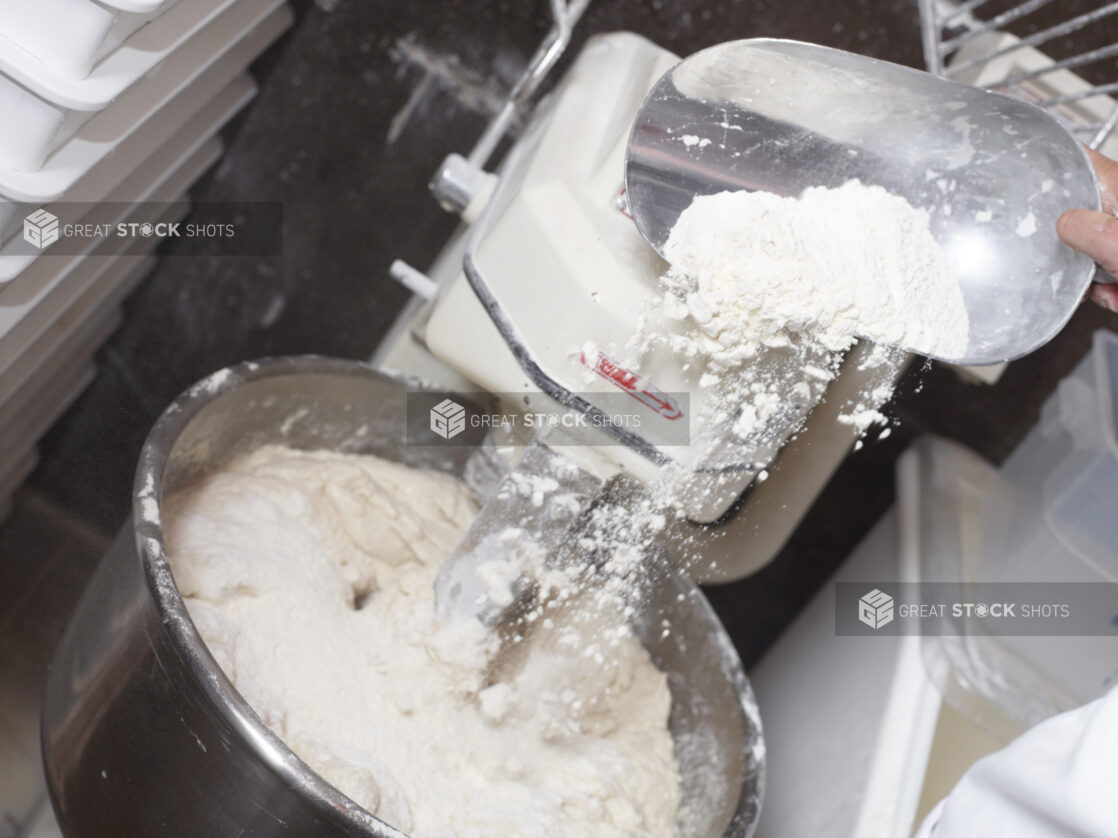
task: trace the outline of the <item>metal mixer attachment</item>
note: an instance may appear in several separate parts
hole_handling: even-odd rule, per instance
[[[474,618],[491,628],[507,623],[531,607],[538,585],[533,575],[569,539],[577,520],[602,487],[602,481],[547,447],[537,443],[530,445],[496,488],[441,569],[434,586],[439,613],[445,618]]]

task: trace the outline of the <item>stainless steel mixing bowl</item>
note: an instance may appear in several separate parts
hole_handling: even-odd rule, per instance
[[[66,838],[274,836],[401,836],[321,779],[270,731],[220,670],[196,631],[173,581],[160,522],[161,498],[236,453],[273,441],[300,448],[372,453],[403,462],[460,473],[469,450],[464,447],[424,448],[405,444],[405,400],[409,385],[358,363],[303,356],[248,363],[216,373],[177,398],[155,425],[142,451],[136,477],[132,518],[104,557],[74,615],[52,662],[42,713],[42,741],[49,792]],[[709,604],[689,578],[665,562],[636,621],[645,644],[668,677],[674,701],[670,724],[683,772],[684,796],[680,838],[746,837],[756,824],[763,784],[764,752],[756,704],[735,650]],[[670,620],[672,632],[662,638],[662,619]]]

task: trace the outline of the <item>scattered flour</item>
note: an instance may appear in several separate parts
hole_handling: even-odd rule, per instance
[[[710,145],[712,141],[708,138],[701,138],[696,135],[682,135],[680,138],[687,148],[692,148],[693,147],[704,148]]]
[[[1034,235],[1038,229],[1036,219],[1033,213],[1029,212],[1019,223],[1015,231],[1018,236],[1023,237],[1028,237]]]
[[[475,622],[442,623],[435,614],[434,576],[478,511],[465,485],[455,478],[370,457],[266,447],[228,465],[166,502],[166,539],[176,581],[193,619],[218,663],[261,717],[309,765],[360,805],[414,838],[538,838],[674,838],[681,796],[680,778],[667,725],[672,700],[665,680],[629,627],[623,607],[583,602],[587,588],[561,578],[545,585],[530,634],[509,650]],[[591,531],[619,531],[620,520]],[[625,544],[611,538],[608,548],[617,553]]]

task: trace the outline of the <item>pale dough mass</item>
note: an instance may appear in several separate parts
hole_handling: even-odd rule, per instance
[[[164,519],[174,574],[192,618],[219,665],[265,722],[307,763],[356,802],[413,838],[674,838],[681,783],[667,724],[671,703],[667,681],[618,614],[575,605],[535,628],[524,663],[494,679],[490,666],[494,639],[461,623],[444,624],[435,615],[432,587],[436,572],[478,511],[465,485],[453,477],[375,458],[268,446],[230,464],[167,501]]]

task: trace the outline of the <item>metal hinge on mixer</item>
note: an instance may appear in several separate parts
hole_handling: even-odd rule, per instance
[[[431,191],[442,207],[448,211],[462,214],[467,221],[475,219],[492,190],[495,177],[484,169],[522,108],[527,104],[568,47],[575,25],[589,4],[590,0],[549,0],[554,25],[533,56],[526,70],[513,88],[504,104],[466,157],[456,154],[449,155],[440,166],[430,184]]]

